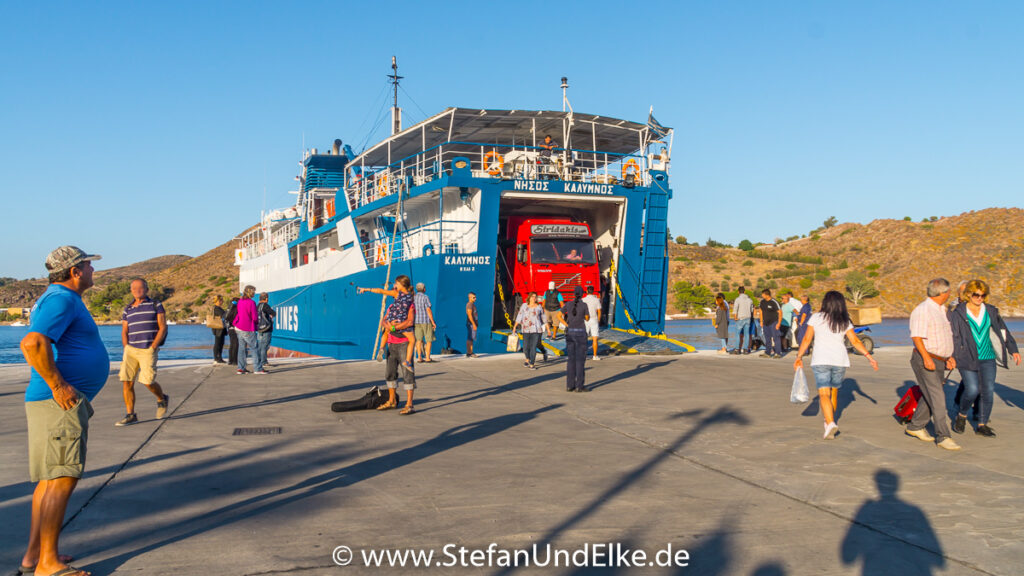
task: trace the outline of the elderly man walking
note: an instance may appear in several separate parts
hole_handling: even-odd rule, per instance
[[[134,301],[126,307],[122,315],[122,343],[124,350],[119,376],[123,386],[123,396],[126,407],[126,416],[114,425],[125,426],[139,422],[135,410],[135,396],[134,385],[136,380],[145,386],[157,399],[156,419],[165,418],[169,399],[155,379],[158,357],[158,349],[167,333],[165,314],[162,304],[153,300],[148,297],[148,283],[143,279],[135,279],[129,284]]]
[[[936,440],[939,447],[949,450],[960,450],[960,446],[952,439],[946,412],[943,369],[951,370],[957,366],[952,356],[954,346],[951,326],[944,306],[949,298],[950,284],[945,278],[938,278],[930,281],[927,286],[927,298],[914,309],[910,318],[910,328],[914,349],[911,359],[911,365],[922,394],[922,399],[904,433],[921,440],[931,442]],[[931,436],[924,428],[931,418],[936,436]]]
[[[101,259],[99,255],[91,255],[74,246],[62,246],[49,254],[46,261],[50,285],[32,308],[30,331],[21,341],[20,347],[31,369],[30,381],[25,394],[28,434],[30,479],[37,484],[33,495],[29,543],[21,562],[20,572],[48,575],[82,576],[89,574],[66,565],[68,557],[58,555],[58,541],[68,501],[84,471],[89,419],[93,413],[90,402],[106,383],[109,367],[109,358],[96,325],[82,300],[82,294],[93,285],[93,269],[90,261]]]

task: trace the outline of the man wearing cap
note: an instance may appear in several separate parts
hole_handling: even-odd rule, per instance
[[[136,380],[157,397],[156,419],[161,419],[165,417],[168,405],[168,397],[156,381],[156,368],[158,357],[158,349],[167,333],[165,314],[162,304],[153,300],[148,297],[148,283],[142,278],[131,281],[130,288],[134,301],[125,308],[122,315],[122,343],[124,350],[119,377],[123,385],[123,396],[126,406],[126,416],[114,425],[125,426],[138,422],[138,418],[134,410],[135,404],[134,384]]]
[[[68,500],[84,470],[89,420],[93,412],[90,402],[105,384],[109,368],[109,358],[94,321],[82,300],[82,294],[93,285],[93,270],[91,261],[100,259],[100,255],[91,255],[74,246],[63,246],[50,253],[46,260],[50,285],[32,308],[30,331],[21,341],[20,347],[31,369],[30,381],[25,394],[28,433],[30,480],[37,483],[33,496],[29,543],[21,564],[21,572],[48,575],[82,576],[88,573],[67,566],[68,557],[58,556],[58,540]]]
[[[550,280],[547,290],[544,295],[544,309],[548,321],[549,331],[552,340],[556,339],[558,328],[562,322],[562,307],[564,303],[564,299],[560,292],[555,289],[555,282]]]
[[[424,283],[418,282],[415,287],[414,305],[415,317],[414,322],[415,350],[418,357],[417,362],[431,363],[430,349],[435,337],[436,324],[433,317],[430,299],[426,293]]]

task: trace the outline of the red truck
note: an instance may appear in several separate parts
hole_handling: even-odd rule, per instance
[[[566,301],[572,300],[575,286],[589,287],[593,286],[596,293],[600,293],[600,270],[594,241],[589,227],[586,223],[560,218],[540,218],[513,216],[507,221],[506,261],[511,280],[515,306],[512,310],[517,310],[529,292],[536,292],[541,298],[548,289],[549,282],[554,281],[556,288]]]

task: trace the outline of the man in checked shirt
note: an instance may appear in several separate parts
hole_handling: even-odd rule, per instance
[[[905,431],[907,435],[929,442],[936,441],[939,447],[949,450],[961,450],[960,446],[951,438],[950,425],[946,415],[943,370],[953,370],[956,365],[953,355],[953,336],[945,305],[950,296],[950,284],[945,278],[938,278],[930,281],[927,286],[927,298],[914,309],[910,318],[910,328],[914,349],[911,360],[911,365],[923,397]],[[930,418],[933,422],[935,437],[931,436],[925,428]]]

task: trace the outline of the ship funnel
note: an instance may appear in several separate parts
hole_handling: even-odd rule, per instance
[[[333,143],[333,148],[332,148],[334,156],[335,155],[339,155],[342,145],[342,140],[338,139],[335,139]]]

